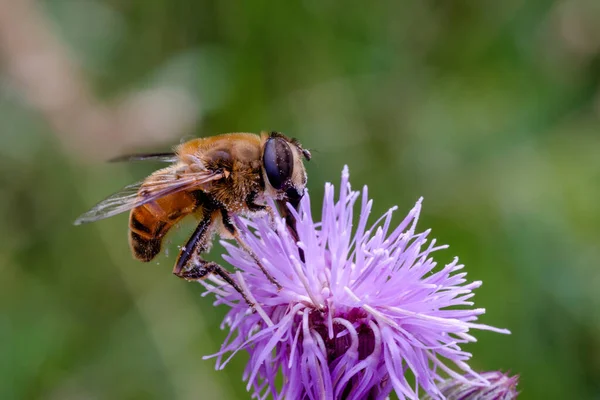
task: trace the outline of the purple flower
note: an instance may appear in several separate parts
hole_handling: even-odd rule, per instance
[[[512,400],[517,398],[518,393],[516,389],[518,382],[518,376],[516,375],[511,377],[507,374],[497,371],[480,373],[490,384],[484,385],[477,383],[466,383],[462,380],[450,379],[438,385],[441,392],[449,400]]]
[[[416,226],[421,206],[420,200],[396,228],[391,225],[394,207],[369,227],[368,220],[372,205],[365,186],[361,193],[350,190],[348,167],[343,170],[339,199],[335,202],[333,185],[326,183],[321,222],[314,222],[308,194],[303,199],[298,213],[291,209],[297,219],[298,243],[294,241],[282,220],[278,218],[274,227],[268,217],[236,221],[245,240],[271,274],[284,287],[280,292],[264,275],[246,252],[230,243],[223,243],[228,253],[223,258],[237,268],[236,279],[256,303],[256,312],[252,312],[236,291],[214,276],[204,285],[217,296],[216,304],[225,304],[231,308],[221,327],[229,327],[230,332],[216,357],[219,370],[239,351],[244,350],[251,355],[243,377],[256,398],[317,399],[383,399],[393,391],[401,399],[417,399],[426,393],[434,398],[445,398],[437,385],[449,377],[465,383],[475,381],[482,385],[490,385],[486,377],[475,373],[467,363],[472,354],[460,349],[461,344],[475,341],[469,330],[480,329],[504,333],[510,332],[474,322],[486,310],[472,307],[472,290],[480,286],[481,282],[468,282],[457,259],[442,268],[437,268],[431,254],[448,246],[437,246],[435,240],[428,240],[429,230],[417,234]],[[358,220],[354,219],[354,207],[358,202],[360,209]],[[303,250],[304,257],[299,256],[299,248]],[[283,378],[281,388],[276,384]]]

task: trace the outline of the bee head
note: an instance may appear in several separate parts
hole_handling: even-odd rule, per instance
[[[291,139],[278,132],[271,132],[264,143],[262,164],[266,181],[272,190],[266,190],[272,193],[276,199],[284,199],[291,204],[297,209],[299,205],[300,200],[304,194],[307,178],[303,160],[310,160],[311,156],[310,152],[302,147],[302,145],[295,139]]]

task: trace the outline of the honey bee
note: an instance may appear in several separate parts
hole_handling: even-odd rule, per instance
[[[172,163],[167,167],[156,171],[142,181],[127,187],[103,200],[75,221],[75,225],[97,221],[129,210],[129,243],[133,256],[142,262],[150,262],[161,250],[162,240],[171,228],[187,216],[195,215],[199,222],[195,230],[179,254],[173,269],[173,274],[187,280],[200,280],[212,273],[216,274],[236,289],[248,304],[253,306],[244,292],[225,269],[217,263],[204,260],[201,255],[209,250],[214,232],[225,238],[233,238],[254,260],[268,279],[280,289],[280,285],[266,270],[258,258],[241,238],[232,216],[236,214],[249,216],[267,212],[274,218],[273,210],[265,203],[268,198],[274,199],[286,221],[292,235],[297,238],[294,219],[287,209],[286,202],[297,209],[304,193],[307,180],[303,159],[309,161],[312,155],[295,139],[291,139],[278,132],[263,132],[259,135],[248,133],[232,133],[192,140],[178,145],[173,152],[119,157],[113,161],[153,160]]]

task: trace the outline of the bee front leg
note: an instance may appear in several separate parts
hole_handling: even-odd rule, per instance
[[[266,269],[256,254],[252,250],[245,242],[241,237],[238,230],[233,223],[227,211],[223,208],[221,209],[223,224],[225,228],[231,234],[238,244],[254,261],[261,270],[268,280],[276,286],[279,292],[283,288],[278,282]]]
[[[204,279],[210,274],[213,273],[219,276],[236,290],[250,307],[254,309],[254,303],[251,302],[244,291],[231,277],[227,270],[215,262],[205,261],[198,255],[205,252],[208,246],[210,235],[210,227],[212,223],[212,212],[206,212],[207,216],[199,223],[196,229],[180,253],[177,261],[173,269],[173,274],[183,279],[190,281],[196,281]]]
[[[249,211],[254,212],[259,212],[264,211],[268,214],[270,227],[274,230],[276,229],[276,223],[275,225],[276,215],[271,206],[265,205],[255,203],[256,198],[258,193],[253,192],[246,198],[246,205]]]

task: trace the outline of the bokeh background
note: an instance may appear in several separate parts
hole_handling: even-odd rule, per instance
[[[131,151],[166,150],[183,139],[234,131],[280,130],[296,137],[315,152],[308,167],[310,192],[318,200],[326,181],[338,182],[342,166],[348,163],[355,188],[368,183],[377,214],[396,204],[404,214],[421,195],[425,198],[421,227],[452,247],[440,255],[440,263],[459,255],[472,279],[485,281],[475,296],[476,305],[488,309],[481,322],[511,329],[512,336],[478,333],[479,342],[469,347],[476,370],[502,370],[520,374],[522,399],[600,399],[600,157],[600,3],[595,0],[529,0],[336,2],[327,0],[234,2],[199,0],[0,0],[0,399],[145,399],[248,398],[241,376],[246,357],[240,353],[224,371],[214,371],[214,361],[201,358],[217,351],[225,333],[218,328],[226,309],[213,307],[198,285],[182,282],[169,273],[178,247],[193,226],[189,222],[171,236],[166,254],[147,266],[131,259],[126,238],[126,215],[75,228],[71,222],[95,202],[158,167],[152,164],[104,164],[106,158]],[[220,259],[219,246],[210,257]]]

